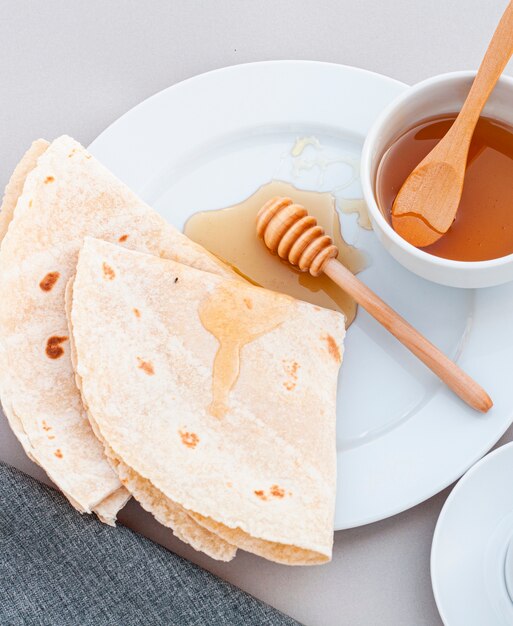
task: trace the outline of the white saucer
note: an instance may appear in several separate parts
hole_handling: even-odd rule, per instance
[[[337,400],[338,482],[335,529],[348,528],[383,519],[418,504],[455,481],[496,443],[513,419],[510,366],[513,360],[513,285],[479,291],[452,289],[427,282],[404,269],[384,250],[373,232],[359,228],[355,214],[340,216],[345,238],[365,252],[371,264],[358,276],[482,384],[494,400],[495,406],[485,417],[466,406],[428,370],[362,309],[349,329]],[[388,77],[355,68],[332,64],[302,61],[278,61],[235,66],[198,76],[158,93],[124,115],[100,135],[90,147],[91,152],[180,230],[194,212],[230,206],[244,199],[273,178],[287,181],[302,189],[330,192],[348,198],[362,197],[357,170],[363,140],[378,114],[408,87]],[[291,151],[298,138],[315,136],[321,146],[308,145],[298,157]]]
[[[513,442],[501,447],[477,463],[458,483],[448,498],[441,512],[434,535],[431,556],[431,574],[434,593],[439,612],[446,626],[511,626],[513,622]]]

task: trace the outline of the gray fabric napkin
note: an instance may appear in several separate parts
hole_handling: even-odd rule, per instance
[[[30,625],[73,626],[77,625],[112,626],[152,625],[181,626],[213,625],[218,626],[293,626],[299,623],[213,575],[124,527],[113,528],[103,525],[91,516],[80,516],[59,493],[13,468],[0,463],[0,625],[5,626]]]

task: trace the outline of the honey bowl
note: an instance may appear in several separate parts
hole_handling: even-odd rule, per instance
[[[414,85],[390,104],[375,121],[366,138],[362,152],[361,169],[362,189],[374,230],[385,249],[403,266],[425,279],[451,287],[474,288],[494,286],[513,280],[513,178],[508,177],[508,167],[513,174],[513,78],[502,76],[486,105],[476,131],[469,155],[468,167],[460,210],[452,227],[440,241],[425,249],[416,248],[394,231],[390,219],[390,211],[395,195],[407,176],[443,135],[462,106],[476,73],[464,71],[439,75]],[[488,140],[497,144],[488,146]]]

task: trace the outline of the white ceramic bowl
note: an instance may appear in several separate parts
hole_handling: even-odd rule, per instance
[[[459,111],[469,91],[476,72],[465,71],[439,75],[418,83],[403,93],[386,108],[374,123],[364,143],[361,164],[361,177],[363,192],[375,233],[387,251],[402,265],[419,276],[437,283],[454,287],[475,288],[494,286],[513,280],[513,254],[487,261],[468,262],[449,260],[432,255],[414,247],[399,236],[381,213],[376,200],[375,189],[376,175],[381,158],[389,146],[406,130],[421,120],[440,114]],[[500,79],[484,109],[483,115],[503,122],[513,127],[513,78],[504,76]]]

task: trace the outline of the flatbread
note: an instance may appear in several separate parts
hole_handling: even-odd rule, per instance
[[[280,563],[304,565],[322,563],[331,559],[336,479],[335,434],[336,387],[345,331],[343,315],[238,281],[197,270],[175,262],[132,251],[97,239],[86,238],[79,259],[72,293],[71,322],[76,355],[76,373],[81,382],[83,398],[101,439],[125,468],[121,474],[126,477],[132,471],[204,526],[231,544]]]
[[[36,141],[16,169],[6,190],[0,221],[0,233],[5,233],[0,249],[0,395],[5,413],[14,432],[30,458],[40,465],[80,512],[96,511],[101,519],[113,524],[117,510],[129,496],[106,457],[102,445],[94,435],[83,407],[72,369],[64,296],[66,282],[74,274],[77,255],[86,233],[154,254],[179,260],[209,271],[231,276],[233,272],[214,257],[173,228],[98,162],[79,143],[64,135],[49,145],[43,140]]]
[[[42,138],[33,142],[16,167],[6,187],[0,209],[0,245],[12,221],[18,199],[22,193],[26,178],[31,171],[36,167],[38,158],[46,151],[50,143]],[[125,488],[121,487],[97,504],[93,510],[102,522],[111,525],[115,525],[117,512],[124,506],[130,497],[130,495]],[[13,430],[19,432],[19,437],[24,438],[23,430],[15,416],[11,413],[8,419]],[[37,459],[29,452],[28,456],[37,464]],[[79,503],[74,503],[75,507],[81,510]]]

